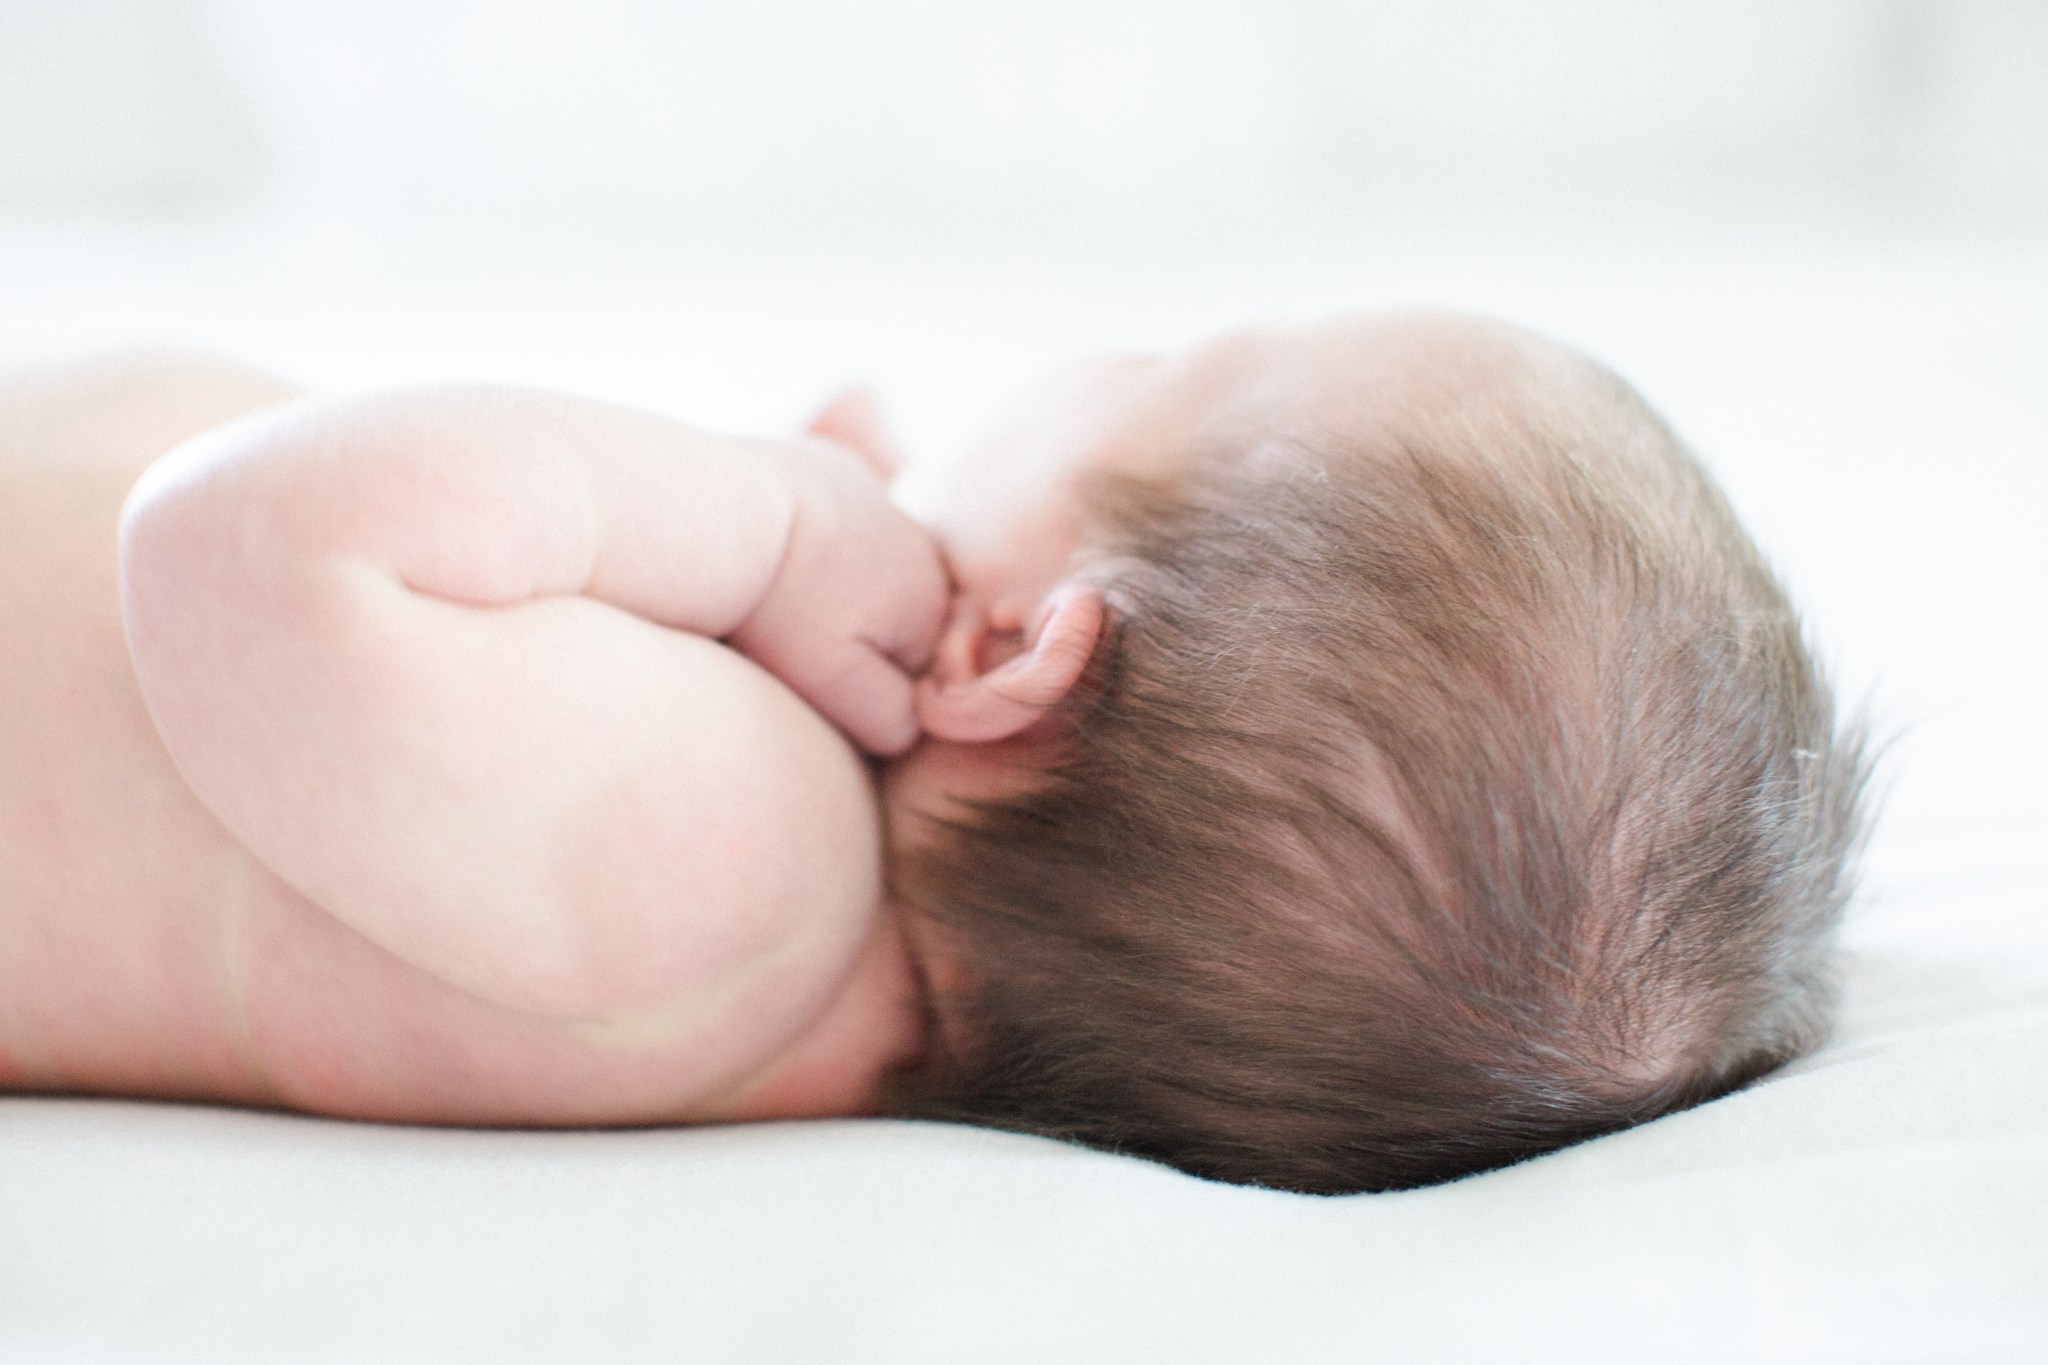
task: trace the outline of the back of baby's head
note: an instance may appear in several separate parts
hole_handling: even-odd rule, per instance
[[[1842,731],[1787,601],[1714,487],[1654,413],[1624,383],[1581,357],[1515,333],[1484,332],[1418,364],[1384,414],[1351,430],[1241,429],[1168,481],[1103,482],[1092,495],[1116,625],[1059,722],[1058,758],[1028,792],[970,810],[899,877],[910,904],[946,926],[966,965],[933,1054],[901,1083],[905,1110],[1076,1139],[1225,1179],[1322,1192],[1415,1186],[1495,1166],[1690,1105],[1743,1084],[1814,1045],[1828,1012],[1828,941],[1848,888],[1865,766],[1855,733]]]

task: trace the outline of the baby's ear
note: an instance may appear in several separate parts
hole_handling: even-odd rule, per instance
[[[810,419],[805,428],[807,434],[833,441],[855,450],[884,482],[891,480],[903,464],[900,449],[883,416],[879,399],[873,390],[865,387],[854,387],[835,395]]]
[[[963,609],[948,628],[933,669],[917,686],[916,705],[920,728],[936,739],[959,743],[987,743],[1010,739],[1026,730],[1069,694],[1084,674],[1104,627],[1106,611],[1100,588],[1064,583],[1047,596],[1036,614],[1035,630],[1026,634],[1021,652],[982,667],[990,652],[991,622]]]

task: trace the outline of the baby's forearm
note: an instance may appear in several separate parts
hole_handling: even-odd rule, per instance
[[[131,556],[137,540],[174,540],[184,533],[217,540],[223,527],[259,524],[301,560],[342,557],[388,574],[413,591],[481,607],[561,594],[592,597],[660,624],[712,637],[724,637],[742,623],[769,590],[790,534],[798,496],[778,447],[705,434],[655,416],[592,401],[512,389],[470,387],[304,405],[253,416],[189,443],[150,469],[131,496],[126,521]]]

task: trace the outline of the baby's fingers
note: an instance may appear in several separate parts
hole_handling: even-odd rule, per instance
[[[908,750],[919,736],[911,677],[882,651],[862,640],[845,651],[832,675],[806,697],[826,718],[836,724],[863,749],[882,757],[894,757]]]
[[[911,676],[921,674],[931,664],[952,598],[952,583],[946,568],[929,536],[920,529],[912,551],[872,588],[872,603],[860,632],[860,640]]]

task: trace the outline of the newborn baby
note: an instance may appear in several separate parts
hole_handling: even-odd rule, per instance
[[[797,442],[744,441],[561,395],[474,389],[307,403],[246,370],[180,359],[66,372],[0,394],[0,1087],[221,1099],[390,1121],[621,1125],[894,1112],[998,1125],[1151,1156],[1208,1176],[1319,1192],[1408,1186],[1497,1165],[1724,1093],[1813,1045],[1825,1022],[1828,938],[1846,893],[1864,773],[1779,589],[1699,468],[1625,384],[1574,353],[1495,323],[1409,314],[1234,336],[1173,360],[1117,359],[1060,376],[965,460],[915,472],[899,511],[884,491],[894,456],[864,399],[835,402]]]

